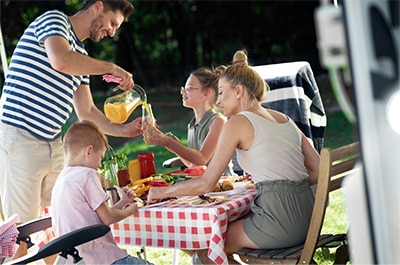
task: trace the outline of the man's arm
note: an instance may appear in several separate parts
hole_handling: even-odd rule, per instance
[[[52,36],[45,39],[44,44],[51,66],[56,70],[71,75],[94,75],[111,74],[122,78],[122,80],[119,84],[122,90],[128,90],[132,88],[134,84],[132,74],[113,63],[96,59],[71,50],[71,48],[67,41],[62,37],[58,36]]]

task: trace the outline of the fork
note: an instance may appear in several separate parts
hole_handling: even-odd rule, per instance
[[[199,195],[198,197],[203,200],[207,200],[209,197],[209,196],[202,194],[204,195]]]

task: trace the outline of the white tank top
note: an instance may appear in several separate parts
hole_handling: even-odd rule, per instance
[[[302,135],[300,131],[292,120],[282,123],[273,122],[258,115],[247,111],[238,113],[247,118],[253,126],[254,130],[254,136],[253,143],[247,151],[237,149],[237,155],[239,164],[247,173],[251,174],[255,183],[268,180],[290,180],[299,181],[307,178],[308,174],[304,164],[304,157],[301,148]]]

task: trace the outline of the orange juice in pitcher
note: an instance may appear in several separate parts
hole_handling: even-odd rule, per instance
[[[141,86],[135,85],[131,91],[127,91],[117,95],[110,97],[105,100],[104,107],[104,112],[107,118],[112,121],[118,123],[122,123],[126,122],[129,117],[138,106],[143,104],[147,107],[147,97],[145,92]]]

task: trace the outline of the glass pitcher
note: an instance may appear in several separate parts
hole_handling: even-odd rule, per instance
[[[126,122],[129,117],[138,106],[142,104],[147,106],[147,96],[143,88],[138,85],[134,85],[133,89],[114,96],[112,96],[106,99],[104,105],[104,112],[107,118],[112,121],[118,123],[122,123]]]

